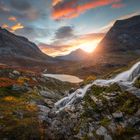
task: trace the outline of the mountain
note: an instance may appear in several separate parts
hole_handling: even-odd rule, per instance
[[[90,53],[88,53],[82,50],[82,49],[78,49],[74,51],[73,51],[67,55],[59,56],[55,57],[60,60],[74,61],[79,61],[88,59],[90,57]]]
[[[106,35],[103,39],[99,44],[95,52],[98,51],[113,52],[117,52],[134,51],[140,50],[140,19],[140,15],[138,15],[133,17],[132,17],[128,19],[121,20],[117,20],[113,26]]]
[[[37,66],[38,62],[40,63],[44,63],[44,64],[49,61],[51,61],[54,59],[52,58],[41,52],[41,51],[34,43],[30,42],[27,38],[20,36],[18,36],[10,32],[5,29],[0,28],[0,63],[2,63],[10,65],[24,65],[22,66],[30,65],[28,66],[35,64],[35,62]]]

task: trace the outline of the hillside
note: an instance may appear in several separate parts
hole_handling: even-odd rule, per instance
[[[0,68],[0,126],[1,133],[0,134],[0,139],[17,140],[33,139],[36,140],[49,139],[54,140],[71,139],[82,140],[80,139],[111,140],[125,140],[130,139],[135,140],[139,140],[140,136],[140,106],[139,104],[140,100],[138,91],[140,86],[140,78],[138,77],[133,83],[131,90],[127,90],[128,87],[122,86],[120,80],[119,83],[113,83],[108,86],[104,85],[93,85],[92,82],[88,83],[84,83],[79,87],[73,84],[67,83],[62,82],[57,80],[45,77],[37,73],[26,71],[14,69],[6,66],[1,65]],[[140,66],[138,62],[133,68],[129,70],[130,78],[132,74],[132,79],[139,75]],[[96,80],[95,83],[99,83],[101,81],[104,83],[110,80]]]
[[[5,29],[0,28],[0,63],[1,63],[13,66],[19,66],[26,67],[39,66],[37,65],[41,66],[41,65],[45,67],[45,65],[49,62],[53,61],[53,58],[52,58],[41,52],[41,51],[34,43],[30,42],[27,38],[19,36],[16,35],[10,32]]]
[[[140,15],[136,16],[135,16],[128,19],[121,20],[117,20],[113,26],[108,32],[101,42],[99,44],[97,48],[97,52],[99,50],[101,51],[118,53],[121,52],[134,51],[132,52],[139,51],[140,51],[140,43],[139,45],[140,39]]]

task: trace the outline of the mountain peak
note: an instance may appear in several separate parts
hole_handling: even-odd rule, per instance
[[[71,52],[67,55],[60,56],[56,57],[58,59],[72,61],[79,61],[88,59],[90,56],[91,55],[80,48],[77,49]]]
[[[132,17],[128,19],[121,20],[117,20],[113,26],[106,35],[103,39],[99,44],[96,50],[97,51],[116,52],[117,50],[117,52],[121,51],[121,52],[133,50],[132,51],[140,50],[140,43],[139,45],[140,39],[140,15],[138,15],[133,17]]]
[[[35,44],[31,42],[26,38],[25,37],[16,35],[12,33],[7,30],[0,27],[0,56],[1,62],[8,64],[12,63],[7,60],[14,60],[11,62],[17,65],[21,63],[19,60],[25,60],[29,62],[30,61],[48,61],[52,60],[52,58],[41,52],[41,51]]]

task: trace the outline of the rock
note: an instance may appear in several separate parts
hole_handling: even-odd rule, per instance
[[[40,91],[40,94],[45,97],[51,99],[60,99],[61,98],[60,95],[52,93],[47,92],[49,91],[42,91],[44,90]]]
[[[101,136],[105,136],[107,133],[107,129],[104,127],[102,126],[96,130],[96,134]]]
[[[9,73],[9,78],[14,79],[16,77],[13,73]]]
[[[48,118],[48,112],[51,110],[47,107],[42,105],[38,105],[39,109],[40,109],[38,117],[40,121],[45,121],[49,123],[52,121],[50,120],[52,119]]]
[[[96,97],[92,95],[90,96],[91,98],[97,105],[102,106],[103,105],[101,100],[96,98]]]
[[[69,90],[69,94],[73,93],[75,91],[74,88],[72,88]]]
[[[20,72],[15,70],[12,72],[12,73],[18,76],[20,75]]]
[[[133,116],[133,117],[128,120],[128,123],[132,126],[134,126],[138,124],[139,122],[140,124],[140,118],[138,117]]]
[[[112,140],[112,137],[107,133],[107,129],[105,127],[101,126],[99,126],[101,127],[96,130],[96,134],[100,136],[104,136],[104,140]]]
[[[18,117],[18,118],[23,119],[24,115],[24,113],[20,111],[16,111],[12,113]]]
[[[46,69],[42,72],[45,74],[49,71]]]
[[[51,118],[51,119],[56,117],[56,115],[55,111],[50,110],[52,111],[48,112],[48,117]]]
[[[122,121],[123,119],[123,113],[121,112],[116,112],[112,114],[116,122],[117,121]]]
[[[51,101],[53,100],[48,99],[44,99],[44,101],[48,106],[52,108],[54,106],[54,102]]]
[[[104,137],[104,140],[112,140],[112,137],[110,135],[106,134]]]
[[[111,131],[113,133],[117,132],[116,131],[116,126],[114,122],[113,122],[111,123],[110,123],[108,127]]]
[[[132,137],[132,140],[140,140],[140,135],[134,135],[136,136]]]
[[[38,106],[40,110],[41,111],[47,113],[51,110],[47,107],[42,105],[38,105]]]
[[[140,109],[138,109],[138,110],[135,115],[135,116],[140,117]]]
[[[22,86],[18,85],[17,86],[16,84],[12,86],[12,90],[15,91],[23,92],[24,91],[29,91],[30,89],[27,84]]]

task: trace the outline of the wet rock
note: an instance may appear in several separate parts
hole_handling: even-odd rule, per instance
[[[69,90],[69,94],[73,93],[75,90],[76,89],[72,88]]]

